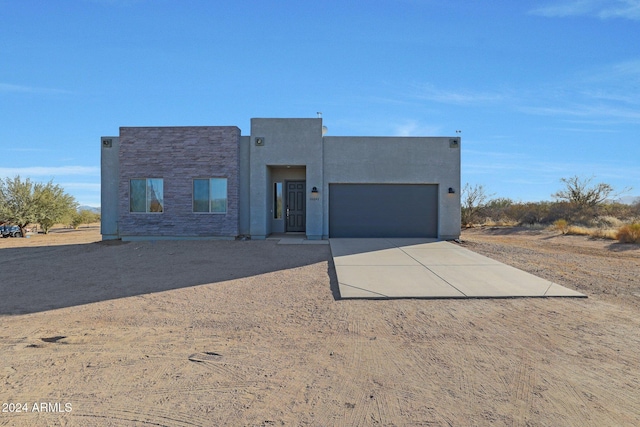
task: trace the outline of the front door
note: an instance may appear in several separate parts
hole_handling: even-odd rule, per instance
[[[305,229],[306,210],[305,212],[306,192],[306,181],[286,181],[286,231],[289,232],[304,232],[306,228]]]

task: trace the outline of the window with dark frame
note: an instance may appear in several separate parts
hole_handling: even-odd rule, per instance
[[[282,182],[274,182],[274,194],[273,215],[274,219],[282,219],[282,192],[283,186]]]
[[[193,212],[200,213],[227,213],[227,178],[209,178],[205,179],[193,179]]]
[[[164,212],[163,189],[163,179],[159,178],[144,178],[140,179],[130,179],[130,213],[160,213]]]

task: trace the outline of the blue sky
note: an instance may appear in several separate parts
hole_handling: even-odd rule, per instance
[[[330,135],[451,136],[462,130],[462,183],[482,184],[488,193],[521,201],[551,200],[551,194],[561,188],[560,178],[577,175],[612,184],[617,190],[634,187],[627,195],[640,196],[640,0],[448,0],[293,1],[97,0],[0,0],[0,176],[23,176],[39,182],[53,180],[84,205],[100,205],[100,136],[117,135],[119,126],[236,125],[247,135],[251,117],[315,117],[320,110]]]

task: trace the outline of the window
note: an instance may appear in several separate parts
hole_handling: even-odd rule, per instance
[[[274,185],[274,205],[273,207],[274,219],[282,219],[282,183],[277,181]]]
[[[193,179],[193,212],[214,213],[227,213],[227,178],[212,178],[208,179]]]
[[[155,178],[150,178],[146,179],[134,179],[130,180],[130,212],[139,213],[161,213],[164,211],[163,194],[163,179]]]

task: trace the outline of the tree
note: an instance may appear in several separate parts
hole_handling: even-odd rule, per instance
[[[0,217],[4,221],[20,226],[22,236],[26,236],[26,227],[30,224],[39,223],[46,231],[66,213],[77,205],[73,197],[64,193],[61,187],[50,182],[46,184],[34,183],[28,178],[23,181],[17,176],[13,178],[0,179]]]
[[[74,229],[78,229],[81,224],[88,224],[100,221],[100,214],[91,211],[89,210],[83,209],[78,212],[76,212],[71,216],[70,223]]]
[[[602,203],[612,194],[614,190],[612,186],[606,183],[590,184],[594,177],[586,178],[581,178],[577,176],[567,178],[561,178],[561,182],[565,184],[565,188],[553,194],[552,197],[562,201],[566,201],[580,209],[594,207]]]
[[[36,222],[38,222],[46,235],[52,226],[60,221],[70,212],[76,212],[77,204],[73,196],[66,194],[63,189],[59,186],[50,182],[45,185],[37,184],[34,191],[37,202],[37,207]]]
[[[551,195],[560,201],[565,201],[571,206],[576,214],[583,219],[587,217],[592,216],[596,213],[596,209],[608,199],[617,197],[624,192],[629,191],[629,189],[622,190],[623,192],[614,194],[614,190],[612,186],[606,183],[592,184],[593,177],[586,178],[582,178],[578,176],[574,176],[569,178],[562,178],[561,181],[564,185],[564,188]]]
[[[17,176],[12,179],[8,178],[4,179],[0,178],[0,216],[3,221],[14,224],[20,227],[22,236],[26,235],[25,229],[30,223],[34,223],[36,220],[37,202],[34,196],[34,186],[36,185],[27,178],[24,182]]]
[[[462,205],[461,212],[462,224],[467,226],[471,224],[478,214],[481,209],[484,205],[489,197],[486,193],[484,187],[481,185],[476,185],[472,187],[467,183],[463,189],[462,194]]]

